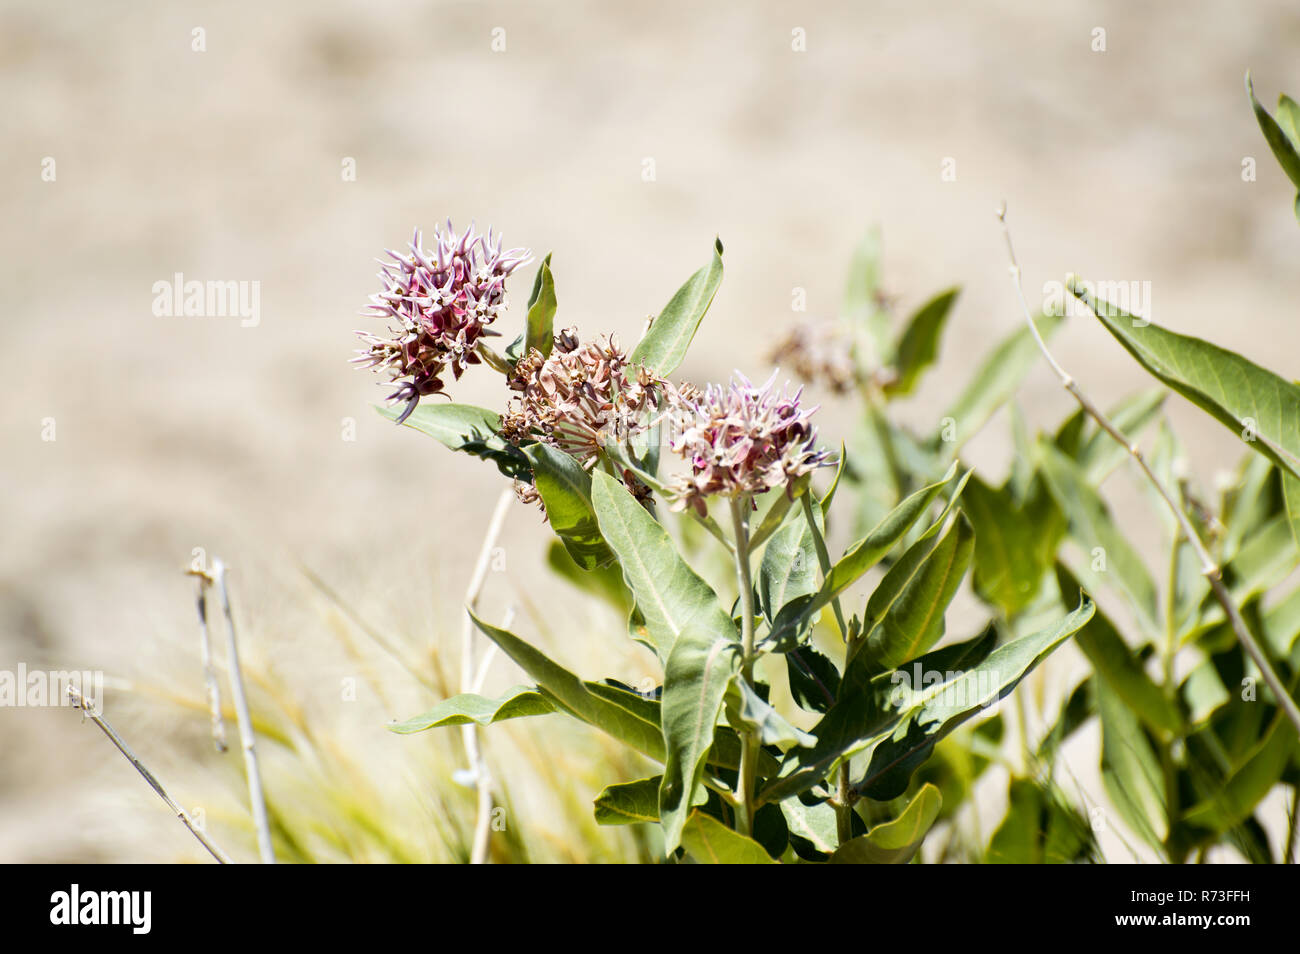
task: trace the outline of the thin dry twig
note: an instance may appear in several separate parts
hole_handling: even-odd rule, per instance
[[[68,686],[67,693],[74,706],[99,727],[121,753],[154,790],[169,808],[195,837],[219,863],[226,864],[232,863],[230,857],[217,845],[210,838],[166,792],[156,776],[144,765],[112,727],[99,715],[94,712],[89,701],[74,687]]]
[[[486,532],[483,543],[465,598],[466,610],[462,635],[461,676],[461,692],[475,692],[486,676],[486,666],[491,658],[490,652],[481,670],[476,674],[474,624],[469,612],[475,609],[491,563],[492,552],[498,539],[510,506],[515,497],[513,489],[505,489],[499,498]],[[487,862],[493,805],[491,787],[492,781],[481,749],[477,725],[472,722],[462,726],[462,738],[477,791],[477,814],[474,839],[471,854],[471,864],[482,864]]]
[[[1223,581],[1221,570],[1201,539],[1184,510],[1151,469],[1138,447],[1126,437],[1082,391],[1074,380],[1054,359],[1033,320],[1024,295],[1020,270],[1006,220],[1005,203],[997,213],[1003,229],[1010,261],[1010,271],[1021,309],[1041,352],[1065,388],[1098,426],[1123,447],[1138,466],[1142,474],[1164,501],[1201,563],[1202,571],[1230,623],[1238,641],[1257,667],[1291,723],[1300,731],[1300,710],[1271,665],[1258,642],[1249,631]]]
[[[226,567],[220,559],[213,559],[213,579],[218,588],[223,612],[226,621],[228,665],[232,691],[244,757],[252,813],[257,835],[259,853],[262,863],[276,864],[258,760],[255,749],[255,737],[250,710],[247,701],[239,658],[236,632],[226,578]]]
[[[206,573],[190,569],[187,574],[196,577],[196,606],[199,623],[201,660],[203,669],[211,724],[211,734],[216,750],[224,754],[228,749],[222,709],[219,683],[213,663],[207,608],[207,587],[211,582],[211,577]]]

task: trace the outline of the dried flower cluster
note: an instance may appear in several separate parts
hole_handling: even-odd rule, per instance
[[[393,382],[403,382],[388,400],[406,402],[398,423],[412,414],[421,397],[444,391],[443,372],[449,367],[457,380],[468,365],[480,362],[475,350],[481,337],[495,333],[488,328],[505,304],[505,279],[517,268],[532,258],[526,249],[501,250],[501,237],[479,235],[472,225],[458,237],[448,220],[445,232],[435,229],[435,247],[427,251],[422,246],[420,230],[416,229],[408,252],[386,251],[394,262],[381,262],[382,291],[371,296],[370,316],[396,320],[387,339],[362,331],[356,332],[367,345],[354,360],[357,366],[388,371]]]
[[[824,385],[837,394],[848,393],[856,386],[859,376],[854,354],[852,337],[839,321],[827,320],[799,322],[771,353],[773,364],[792,367],[797,375],[805,381]]]
[[[800,407],[801,389],[792,394],[774,389],[775,374],[764,386],[755,387],[738,372],[729,386],[710,386],[702,392],[688,387],[668,391],[669,416],[675,430],[669,441],[670,449],[689,464],[690,472],[676,476],[671,487],[676,494],[675,510],[691,506],[702,515],[707,514],[707,498],[716,495],[731,497],[760,494],[774,488],[789,485],[793,480],[831,462],[829,452],[816,447],[816,431],[809,420],[816,408],[807,409]]]

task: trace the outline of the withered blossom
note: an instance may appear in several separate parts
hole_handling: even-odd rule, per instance
[[[444,391],[443,373],[449,368],[457,380],[468,365],[481,362],[475,350],[481,337],[497,334],[488,328],[505,304],[505,279],[517,268],[532,259],[530,251],[519,248],[502,252],[500,236],[478,234],[472,225],[458,237],[448,219],[445,231],[434,229],[434,248],[423,248],[420,229],[416,229],[407,252],[386,251],[392,262],[381,262],[382,291],[371,296],[367,313],[372,317],[392,319],[387,339],[364,331],[356,332],[367,345],[352,362],[361,367],[387,371],[400,386],[389,397],[389,402],[407,402],[397,421],[401,423],[414,411],[421,397]]]
[[[855,359],[853,337],[841,323],[833,320],[810,320],[797,323],[770,354],[774,364],[791,366],[801,380],[829,387],[834,393],[841,394],[851,392],[859,381],[859,373]]]
[[[792,394],[774,389],[775,375],[758,388],[737,372],[728,386],[710,386],[701,392],[691,387],[667,390],[668,416],[674,428],[668,446],[689,464],[689,472],[675,476],[671,485],[675,495],[674,510],[690,506],[703,516],[707,513],[707,498],[714,496],[734,497],[759,494],[791,483],[803,475],[832,462],[828,451],[816,447],[816,430],[809,420],[816,409],[800,407],[802,389]]]

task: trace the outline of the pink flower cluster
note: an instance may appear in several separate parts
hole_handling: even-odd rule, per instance
[[[476,350],[481,337],[497,334],[488,328],[505,304],[505,280],[515,269],[532,259],[529,250],[521,249],[502,250],[500,237],[478,235],[472,225],[458,237],[448,220],[445,232],[434,228],[435,247],[425,250],[418,228],[406,252],[387,251],[393,262],[381,262],[383,290],[370,297],[369,315],[393,320],[387,339],[362,331],[356,332],[367,345],[354,360],[357,366],[387,371],[394,382],[403,382],[388,400],[406,402],[398,423],[412,414],[421,397],[444,391],[443,372],[449,367],[457,380],[468,365],[481,362]]]

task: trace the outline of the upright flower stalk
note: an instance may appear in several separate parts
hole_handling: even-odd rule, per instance
[[[741,676],[749,687],[753,689],[753,673],[755,658],[755,643],[754,624],[755,612],[751,574],[748,514],[753,505],[748,494],[731,498],[729,502],[735,537],[734,549],[742,616],[742,661]],[[741,733],[742,750],[737,792],[738,831],[746,835],[752,834],[758,756],[760,740],[756,730],[748,729]]]

